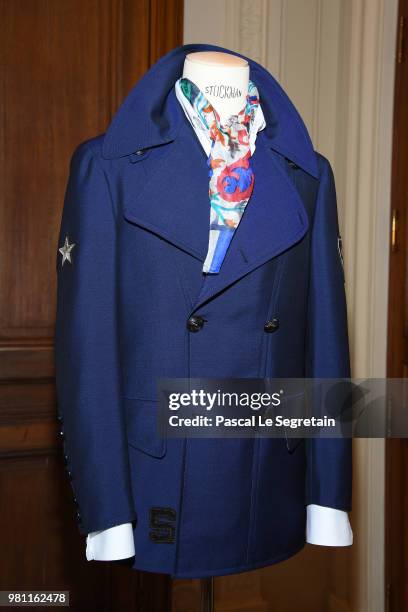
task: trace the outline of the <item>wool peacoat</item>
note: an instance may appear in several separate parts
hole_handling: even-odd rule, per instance
[[[187,44],[168,52],[143,75],[123,101],[106,132],[80,143],[72,154],[58,241],[57,266],[58,287],[55,340],[57,398],[65,458],[78,511],[79,530],[83,535],[131,521],[135,544],[134,568],[182,577],[198,577],[239,572],[275,563],[297,553],[305,544],[306,505],[316,504],[346,511],[351,510],[351,439],[290,439],[280,438],[178,439],[159,437],[156,430],[158,378],[333,378],[350,376],[346,302],[334,179],[329,161],[314,149],[305,126],[293,104],[272,75],[258,63],[233,51],[208,44]],[[255,178],[254,189],[218,274],[204,276],[202,269],[208,246],[209,227],[208,170],[205,153],[173,92],[187,53],[206,50],[233,53],[248,60],[251,79],[258,88],[266,127],[258,133],[252,163]]]

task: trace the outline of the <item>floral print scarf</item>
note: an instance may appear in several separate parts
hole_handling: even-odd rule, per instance
[[[258,89],[250,79],[245,105],[237,115],[232,115],[222,124],[219,114],[196,85],[189,78],[181,77],[178,82],[184,95],[194,108],[200,120],[211,138],[211,149],[207,161],[209,173],[210,225],[208,249],[203,268],[204,273],[218,273],[220,269],[230,243],[241,219],[253,189],[254,177],[250,162],[251,155],[250,136],[251,125],[254,121],[259,103]]]

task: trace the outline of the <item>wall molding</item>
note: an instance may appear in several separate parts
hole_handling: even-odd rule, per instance
[[[341,116],[345,137],[342,144],[342,160],[340,172],[340,182],[345,204],[343,222],[345,242],[345,258],[353,376],[360,378],[386,377],[387,316],[390,189],[391,181],[395,46],[398,0],[349,0],[344,3],[343,26],[343,84],[346,95],[343,99],[344,112]],[[385,565],[385,442],[379,438],[354,441],[354,495],[356,502],[352,518],[355,541],[353,548],[352,581],[352,611],[357,612],[383,612],[385,605],[384,569]]]

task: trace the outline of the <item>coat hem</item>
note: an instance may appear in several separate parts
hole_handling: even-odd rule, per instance
[[[243,572],[254,570],[283,561],[293,556],[302,550],[306,544],[306,540],[304,540],[294,548],[280,555],[258,562],[250,563],[242,565],[223,568],[211,570],[179,572],[173,573],[170,571],[160,568],[152,568],[142,563],[135,563],[132,569],[142,571],[167,574],[171,576],[172,579],[184,579],[191,578],[196,579],[214,576],[214,577],[232,574],[237,574]]]

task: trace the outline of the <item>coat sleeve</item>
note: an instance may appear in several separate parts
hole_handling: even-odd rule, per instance
[[[79,533],[85,534],[132,521],[135,517],[131,488],[125,425],[121,399],[120,354],[118,345],[117,278],[117,224],[106,176],[89,140],[80,144],[72,155],[64,202],[57,253],[57,307],[55,331],[55,356],[57,403],[67,467],[78,510]],[[65,260],[60,250],[67,240],[70,248],[70,258]]]
[[[308,309],[308,329],[306,343],[306,378],[350,378],[350,368],[346,301],[343,266],[337,209],[335,184],[332,169],[327,159],[319,154],[320,180],[312,227],[311,246],[311,262]],[[306,438],[307,466],[306,491],[306,503],[347,511],[351,510],[352,466],[352,438]]]

